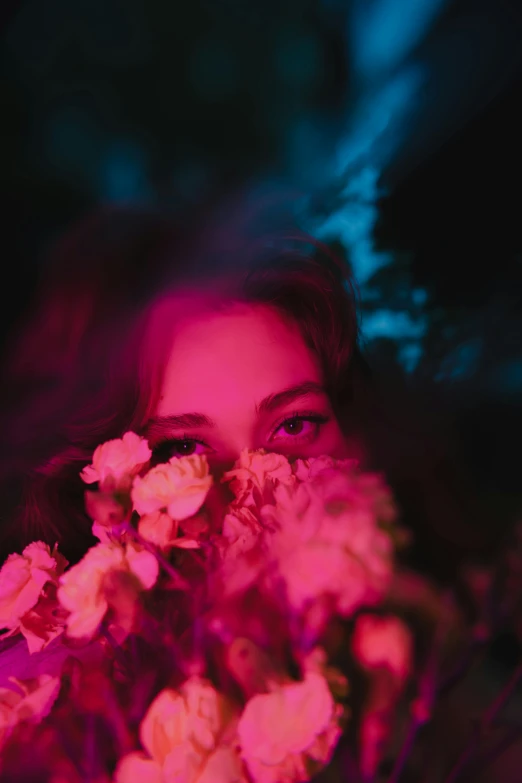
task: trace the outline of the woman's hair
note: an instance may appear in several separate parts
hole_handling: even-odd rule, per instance
[[[181,287],[222,292],[224,299],[270,305],[295,321],[308,345],[319,357],[331,400],[340,422],[348,431],[358,417],[353,414],[367,370],[357,348],[357,325],[354,290],[346,264],[333,256],[326,247],[297,231],[247,239],[234,229],[202,218],[176,218],[163,212],[111,207],[88,217],[58,242],[47,263],[29,318],[18,328],[5,361],[2,413],[4,446],[0,466],[3,488],[1,543],[5,554],[37,539],[58,544],[71,561],[77,560],[93,542],[90,522],[83,510],[83,485],[78,475],[98,444],[132,430],[140,432],[153,411],[160,391],[163,371],[171,334],[157,327],[151,340],[151,305]]]

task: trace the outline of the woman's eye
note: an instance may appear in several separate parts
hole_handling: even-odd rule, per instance
[[[308,416],[301,415],[291,417],[280,424],[274,432],[271,438],[272,441],[299,437],[304,438],[315,436],[319,433],[320,427],[328,421],[326,417],[318,415]]]
[[[160,444],[154,449],[154,462],[159,463],[167,462],[173,457],[178,457],[196,455],[207,453],[208,447],[201,441],[189,438],[171,439]]]
[[[303,433],[303,430],[306,430],[306,426],[308,423],[309,427],[311,423],[306,421],[302,419],[297,418],[295,419],[291,419],[286,422],[279,428],[289,435],[298,435]]]

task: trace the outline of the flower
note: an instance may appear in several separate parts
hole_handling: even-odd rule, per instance
[[[22,616],[36,605],[45,584],[50,581],[56,581],[60,565],[47,544],[39,541],[26,546],[21,555],[12,553],[5,562],[0,571],[0,627],[12,629],[18,625]]]
[[[336,609],[345,617],[366,601],[368,591],[366,575],[363,567],[352,557],[340,547],[318,541],[307,545],[297,547],[294,554],[283,559],[279,564],[279,571],[286,584],[289,601],[292,607],[300,611],[304,610],[309,602],[329,594],[336,597]]]
[[[162,549],[166,549],[174,543],[178,532],[178,524],[167,514],[159,510],[156,511],[142,516],[139,521],[138,526],[138,532],[141,537],[146,540]]]
[[[157,511],[166,511],[170,517],[178,521],[183,520],[194,515],[203,504],[212,484],[212,480],[205,455],[192,455],[186,457],[178,458],[174,457],[167,463],[159,465],[153,468],[143,477],[137,476],[134,480],[131,495],[135,510],[140,514],[151,514]]]
[[[190,677],[180,689],[187,708],[187,735],[198,745],[208,751],[214,748],[220,734],[232,715],[230,706],[223,696],[217,692],[210,682],[198,677]]]
[[[110,440],[97,447],[93,455],[92,464],[85,467],[81,473],[81,477],[85,483],[90,484],[99,482],[101,490],[125,490],[129,488],[133,477],[142,470],[151,458],[151,451],[147,441],[132,432],[126,432],[121,439]]]
[[[359,761],[362,773],[368,779],[374,779],[379,766],[396,717],[396,705],[411,669],[412,647],[412,639],[409,630],[399,618],[392,616],[383,617],[369,614],[363,614],[357,618],[351,645],[353,654],[360,665],[369,675],[367,696],[360,717],[361,722],[359,736]]]
[[[263,496],[281,483],[285,484],[293,481],[292,469],[287,459],[282,455],[274,453],[268,453],[263,450],[253,451],[243,450],[233,469],[225,473],[222,480],[230,482],[230,486],[236,498],[237,503],[244,506],[256,505],[256,496],[267,500]]]
[[[69,613],[66,622],[68,636],[75,638],[90,638],[95,633],[109,606],[104,585],[106,577],[114,570],[128,572],[136,578],[136,586],[138,590],[148,590],[155,584],[159,571],[157,557],[131,542],[125,545],[101,543],[91,548],[80,562],[74,566],[61,577],[58,592],[58,598],[61,604]]]
[[[259,541],[263,528],[255,515],[248,508],[242,507],[238,507],[229,512],[225,517],[223,523],[222,534],[225,544],[222,555],[224,560],[234,559],[239,555],[246,553],[253,549]]]
[[[54,639],[64,631],[66,613],[59,605],[56,595],[56,584],[46,586],[35,607],[27,612],[21,620],[19,630],[26,640],[30,654],[41,651]]]
[[[169,689],[162,690],[150,706],[140,726],[140,739],[146,753],[134,752],[123,758],[116,771],[116,783],[132,783],[137,780],[152,781],[182,781],[186,783],[244,783],[241,761],[233,748],[219,743],[233,716],[232,708],[223,696],[216,691],[210,683],[197,677],[192,677],[184,684],[179,692]]]
[[[363,614],[357,618],[352,639],[352,649],[355,656],[362,667],[370,671],[382,668],[387,669],[400,682],[405,681],[411,669],[412,647],[412,637],[408,628],[398,617],[390,616],[383,617],[370,614]]]
[[[270,693],[257,695],[248,701],[238,724],[238,735],[242,756],[254,783],[290,783],[309,780],[318,768],[328,762],[341,733],[339,721],[343,709],[336,706],[325,679],[318,673],[308,672],[303,681],[283,685]]]
[[[244,591],[261,577],[270,559],[270,553],[266,546],[270,529],[270,524],[262,525],[257,515],[253,513],[251,509],[235,504],[224,518],[221,537],[214,539],[218,557],[218,568],[216,569],[217,583],[214,587],[225,597],[240,593]]]
[[[139,520],[138,525],[138,532],[141,537],[153,544],[162,550],[168,550],[174,547],[182,549],[193,549],[201,547],[197,540],[187,535],[178,537],[179,527],[178,521],[174,519],[164,512],[160,511],[156,511],[142,516]],[[204,530],[203,523],[198,527]]]
[[[91,530],[93,536],[101,542],[105,544],[110,544],[114,541],[122,538],[126,532],[126,525],[124,524],[120,525],[108,526],[101,524],[97,522],[93,522]]]
[[[329,456],[323,456],[306,459],[298,459],[293,465],[293,473],[300,482],[309,481],[317,477],[322,471],[334,468],[336,469],[353,470],[357,469],[359,463],[357,459],[351,459],[337,460]]]
[[[7,738],[15,726],[22,721],[39,721],[49,713],[58,695],[60,687],[60,678],[43,674],[32,680],[21,681],[12,677],[10,678],[17,690],[10,688],[0,688],[0,747]]]
[[[365,513],[371,515],[379,527],[387,528],[395,522],[397,515],[397,511],[391,493],[380,475],[371,473],[360,473],[344,463],[349,461],[339,461],[338,466],[331,469],[323,469],[316,475],[313,485],[321,495],[331,515],[338,515],[346,511]]]
[[[188,712],[186,703],[181,694],[171,689],[163,689],[151,704],[140,726],[140,738],[144,747],[149,754],[159,765],[163,766],[167,757],[171,751],[181,745],[187,739],[188,731]]]
[[[231,747],[218,747],[207,759],[200,772],[197,759],[192,765],[187,758],[185,766],[172,768],[167,764],[164,769],[155,761],[146,757],[144,753],[136,752],[127,754],[120,762],[116,770],[115,783],[161,783],[170,783],[176,781],[183,783],[247,783],[243,770],[243,766],[237,752]]]
[[[115,783],[134,783],[139,780],[143,783],[164,783],[164,779],[162,767],[155,761],[146,757],[142,752],[131,752],[123,757],[119,762],[115,774]]]
[[[389,586],[393,571],[393,542],[389,534],[380,528],[378,510],[374,506],[375,498],[371,491],[362,492],[358,486],[359,478],[347,472],[324,470],[314,480],[293,486],[279,486],[274,493],[275,505],[265,506],[261,511],[261,517],[266,524],[272,524],[273,531],[269,545],[277,571],[285,583],[288,601],[293,609],[312,615],[319,602],[331,612],[335,611],[347,617],[363,605],[371,605],[382,598]],[[324,612],[321,618],[313,620],[318,629],[329,617]],[[381,503],[379,483],[376,502]]]
[[[56,546],[51,553],[49,545],[39,541],[26,546],[21,555],[11,553],[0,570],[0,627],[10,629],[11,635],[20,631],[26,639],[31,653],[42,649],[63,629],[60,623],[51,613],[57,605],[51,596],[48,588],[56,585],[67,564],[65,558],[58,552]]]
[[[241,760],[235,748],[224,746],[220,746],[208,758],[204,768],[197,780],[197,783],[247,783]]]
[[[316,647],[304,653],[301,662],[301,670],[303,674],[307,672],[314,672],[319,674],[324,677],[332,694],[336,700],[342,700],[348,695],[349,689],[349,684],[348,680],[341,670],[329,664],[326,650],[320,647]]]
[[[129,515],[130,509],[130,498],[110,492],[102,492],[86,491],[84,495],[86,511],[93,521],[92,530],[93,535],[106,544],[122,534],[126,519]]]

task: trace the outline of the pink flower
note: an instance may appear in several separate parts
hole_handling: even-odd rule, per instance
[[[294,486],[279,486],[275,492],[275,506],[265,506],[261,512],[262,520],[274,528],[269,544],[275,567],[285,584],[289,603],[295,610],[312,615],[314,606],[322,606],[345,616],[353,614],[360,606],[373,604],[382,598],[389,587],[393,570],[393,542],[389,534],[380,529],[381,484],[367,491],[360,490],[361,478],[349,472],[325,469],[313,480]],[[328,614],[324,614],[322,624],[328,620]]]
[[[274,453],[268,453],[263,450],[253,451],[243,450],[233,469],[224,474],[222,481],[228,481],[239,505],[247,506],[256,505],[262,500],[266,502],[264,495],[279,484],[292,483],[294,479],[290,464],[285,456]]]
[[[412,637],[408,628],[399,618],[392,616],[382,617],[370,614],[363,614],[357,618],[352,641],[352,649],[355,656],[362,667],[370,671],[382,668],[387,669],[400,682],[405,681],[411,670],[412,648]]]
[[[159,510],[145,515],[140,518],[138,526],[138,532],[141,537],[147,541],[154,544],[160,549],[165,550],[172,546],[178,534],[178,523],[167,514]]]
[[[56,584],[49,584],[44,587],[43,592],[35,607],[27,612],[21,620],[19,630],[26,640],[30,654],[41,651],[63,632],[65,625],[65,618],[66,614],[59,604],[56,595]]]
[[[274,537],[270,544],[286,545],[293,549],[296,542],[306,540],[317,534],[322,519],[325,514],[322,499],[318,492],[313,489],[311,483],[279,485],[274,492],[273,502],[262,507],[260,511],[260,518],[266,530],[274,532]]]
[[[232,717],[233,713],[230,705],[226,699],[215,689],[211,683],[194,675],[183,684],[181,691],[187,710],[187,736],[200,747],[208,751],[214,749],[220,735]]]
[[[248,701],[238,724],[238,736],[242,755],[254,783],[292,783],[296,781],[307,781],[322,766],[328,763],[341,733],[339,722],[341,710],[337,708],[324,677],[314,672],[308,672],[302,682],[296,682],[281,686],[272,692],[255,696]]]
[[[235,508],[226,515],[223,522],[222,535],[225,542],[225,546],[223,550],[223,559],[227,560],[232,559],[253,549],[258,543],[263,531],[263,528],[255,515],[247,507],[242,507]]]
[[[335,545],[318,543],[297,547],[294,553],[279,562],[279,571],[286,584],[289,602],[293,608],[302,611],[313,601],[327,595],[335,596],[335,608],[343,616],[348,616],[369,599],[367,577],[363,567],[348,553]]]
[[[366,614],[357,618],[351,646],[354,656],[359,663],[369,674],[368,694],[362,710],[359,737],[360,748],[359,761],[361,769],[365,778],[374,779],[392,731],[397,701],[411,671],[412,641],[410,632],[401,620],[392,616],[382,617]]]
[[[61,604],[69,613],[66,622],[68,635],[73,638],[90,638],[95,633],[109,606],[105,587],[105,580],[112,571],[124,571],[134,576],[137,589],[148,590],[155,584],[158,574],[158,563],[154,555],[130,542],[125,545],[100,543],[89,550],[81,561],[61,577],[58,598]]]
[[[388,526],[395,522],[397,516],[397,512],[391,493],[380,475],[372,473],[361,473],[350,467],[342,466],[347,461],[342,461],[338,466],[331,469],[323,469],[317,475],[313,483],[315,488],[321,495],[330,514],[334,516],[346,512],[364,512],[372,516],[376,523]]]
[[[197,783],[247,783],[241,760],[237,752],[234,748],[227,746],[219,746],[208,758],[204,768],[197,780]]]
[[[329,470],[333,468],[345,470],[356,470],[358,466],[358,459],[352,459],[337,460],[329,456],[324,455],[316,458],[302,459],[297,460],[293,465],[293,473],[300,482],[310,481],[317,477],[322,471]]]
[[[31,653],[42,649],[63,630],[60,622],[52,616],[51,612],[57,605],[50,595],[50,588],[56,585],[67,564],[66,560],[58,552],[56,546],[52,552],[47,544],[40,541],[28,545],[21,555],[13,554],[8,557],[0,571],[0,627],[10,629],[11,634],[21,632],[26,639]]]
[[[201,771],[198,756],[184,756],[181,765],[174,752],[163,769],[157,761],[147,757],[144,753],[136,752],[128,754],[120,761],[116,770],[115,783],[173,783],[177,781],[181,783],[247,783],[243,770],[243,766],[237,752],[231,747],[223,746],[218,748],[208,756]]]
[[[196,539],[186,535],[178,538],[179,527],[179,523],[163,511],[157,511],[152,513],[143,515],[139,520],[138,525],[138,532],[143,539],[152,543],[160,549],[166,551],[173,548],[188,549],[195,549],[201,547]]]
[[[193,455],[185,457],[172,459],[167,463],[159,465],[153,468],[143,477],[137,476],[134,480],[131,495],[135,510],[140,514],[151,514],[158,511],[164,511],[173,519],[180,521],[192,516],[201,508],[212,485],[212,479],[210,475],[206,456]]]
[[[44,674],[32,680],[21,681],[14,678],[10,678],[15,688],[0,688],[0,747],[8,737],[17,724],[23,721],[32,721],[39,722],[49,713],[58,695],[60,688],[60,678]]]
[[[144,754],[140,752],[131,752],[123,757],[119,762],[115,774],[115,783],[147,783],[165,783],[162,767],[155,761],[149,758]]]
[[[194,676],[184,684],[180,692],[169,689],[161,691],[149,708],[140,727],[140,740],[146,752],[135,752],[127,755],[119,764],[116,773],[116,783],[133,783],[137,780],[152,781],[181,781],[185,783],[245,783],[239,758],[233,749],[219,743],[234,714],[229,703],[206,681]]]
[[[336,700],[342,700],[348,695],[349,689],[348,679],[338,668],[329,665],[327,651],[320,647],[317,647],[305,653],[301,660],[300,664],[302,673],[310,672],[314,672],[321,675],[326,681],[332,694]]]
[[[84,496],[85,500],[85,507],[88,514],[94,521],[92,527],[92,534],[102,542],[107,543],[120,536],[126,519],[129,515],[130,509],[130,498],[119,493],[86,491]]]
[[[109,491],[120,490],[125,490],[130,487],[133,477],[145,467],[151,458],[151,452],[146,440],[132,432],[128,432],[120,439],[110,440],[97,447],[93,455],[92,464],[85,467],[81,473],[81,477],[85,483],[90,484],[99,482],[101,490]]]
[[[245,590],[261,577],[270,561],[270,554],[267,548],[267,542],[270,531],[270,521],[262,525],[257,515],[249,508],[235,504],[224,518],[221,538],[213,539],[219,556],[219,565],[216,573],[219,585],[217,589],[221,592],[223,597],[239,593]]]
[[[93,536],[99,540],[102,543],[110,545],[113,541],[121,540],[126,531],[124,525],[120,526],[120,525],[109,526],[103,525],[97,522],[93,522],[91,530]]]

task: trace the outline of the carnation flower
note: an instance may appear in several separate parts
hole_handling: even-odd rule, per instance
[[[132,432],[128,432],[120,439],[110,440],[97,447],[93,455],[92,464],[85,467],[81,473],[81,477],[85,483],[91,484],[99,481],[100,489],[108,491],[121,490],[127,490],[132,482],[132,478],[144,468],[151,458],[151,451],[146,440]]]
[[[119,762],[116,770],[114,779],[115,783],[135,783],[140,780],[143,783],[165,783],[162,767],[155,761],[149,758],[144,754],[140,752],[131,752],[123,757]]]
[[[223,550],[223,559],[227,560],[232,559],[251,550],[258,544],[263,528],[255,515],[247,508],[243,507],[239,507],[234,509],[225,516],[223,523],[222,534],[225,544]]]
[[[326,595],[336,596],[335,608],[345,617],[366,601],[368,592],[366,575],[363,567],[348,553],[333,545],[319,542],[297,547],[293,555],[285,557],[279,564],[279,572],[286,584],[288,599],[292,607],[300,611],[304,610],[309,603]]]
[[[11,553],[0,570],[0,627],[9,629],[12,634],[21,632],[26,639],[31,653],[40,650],[61,632],[62,626],[57,618],[51,614],[57,604],[51,597],[49,588],[57,585],[59,578],[68,563],[55,547],[52,553],[48,544],[38,541],[27,546],[20,555]]]
[[[244,772],[243,765],[236,749],[229,746],[220,746],[209,756],[203,770],[197,779],[197,783],[248,783]]]
[[[178,531],[178,524],[167,514],[159,510],[148,514],[146,514],[141,517],[138,524],[138,532],[141,537],[147,541],[154,544],[161,549],[166,549],[171,546],[176,538]]]
[[[352,639],[352,649],[355,656],[362,667],[370,671],[381,668],[387,669],[399,682],[403,682],[407,677],[411,669],[412,645],[412,637],[408,628],[398,617],[390,616],[383,617],[370,614],[363,614],[357,618]]]
[[[45,586],[42,594],[34,608],[28,611],[21,620],[18,631],[25,637],[30,655],[41,651],[63,632],[65,625],[66,612],[60,607],[56,595],[57,588],[55,584],[49,584]],[[13,635],[14,631],[4,636]]]
[[[222,481],[228,481],[238,504],[245,506],[257,505],[261,499],[266,502],[265,494],[281,483],[285,484],[293,481],[292,469],[287,459],[282,455],[274,453],[268,453],[263,450],[253,451],[243,450],[233,469],[224,474]]]
[[[339,724],[342,708],[336,706],[325,679],[315,672],[308,672],[303,681],[284,685],[270,693],[257,695],[248,701],[238,724],[238,735],[242,756],[254,783],[290,783],[309,780],[318,769],[329,761],[341,732]]]
[[[110,492],[85,491],[85,507],[88,514],[94,521],[92,527],[92,534],[104,543],[108,543],[121,535],[130,511],[130,498]]]
[[[207,681],[194,677],[186,682],[179,692],[169,689],[161,691],[149,708],[140,726],[140,739],[146,753],[136,752],[129,754],[121,760],[116,772],[116,783],[133,783],[137,780],[152,781],[182,781],[186,783],[245,783],[240,760],[233,748],[219,743],[233,716],[230,704]]]
[[[102,543],[111,545],[110,544],[114,541],[121,538],[126,531],[126,526],[123,525],[107,526],[94,521],[91,529],[92,535]]]
[[[60,579],[60,586],[58,590],[58,598],[61,604],[69,613],[66,622],[68,636],[75,638],[90,638],[95,633],[109,606],[104,585],[107,576],[113,571],[123,571],[135,576],[137,589],[148,590],[155,584],[158,574],[158,563],[155,556],[130,541],[126,546],[100,543],[89,550],[81,561],[64,574]]]
[[[121,759],[116,770],[115,783],[165,783],[177,781],[181,783],[247,783],[240,758],[234,748],[225,746],[218,748],[207,757],[201,769],[199,755],[185,757],[184,763],[177,759],[174,752],[164,768],[156,761],[139,752],[131,752]]]
[[[380,528],[380,520],[391,513],[382,500],[389,497],[379,482],[365,482],[358,476],[350,472],[324,469],[320,472],[315,480],[293,486],[279,486],[274,493],[275,505],[265,506],[261,512],[262,520],[276,529],[269,543],[277,571],[285,582],[289,604],[299,612],[309,612],[318,601],[329,598],[330,611],[336,611],[345,617],[353,614],[360,606],[373,604],[382,598],[390,584],[393,564],[393,542],[389,534]],[[324,614],[323,623],[329,618]]]
[[[231,706],[221,694],[217,692],[210,682],[198,677],[191,677],[180,689],[185,702],[187,711],[187,736],[198,745],[208,751],[214,748],[221,733],[232,716]]]
[[[266,534],[270,533],[270,524],[262,525],[257,516],[250,509],[243,506],[235,505],[224,518],[221,538],[213,540],[219,556],[219,565],[216,573],[218,578],[216,588],[224,597],[239,593],[245,590],[260,578],[270,560],[270,553],[266,546],[267,541]]]
[[[366,513],[371,515],[375,522],[381,527],[388,527],[396,521],[397,511],[391,493],[380,475],[371,473],[360,473],[344,464],[349,461],[339,461],[337,466],[330,469],[323,469],[316,474],[313,486],[321,495],[331,515],[340,514],[344,511]]]
[[[340,469],[349,471],[357,469],[359,463],[357,459],[351,459],[337,460],[332,457],[324,455],[319,457],[297,460],[293,465],[293,473],[300,482],[310,481],[317,477],[322,471],[332,469]]]
[[[313,672],[321,675],[325,679],[332,694],[336,700],[340,700],[345,699],[349,691],[349,685],[348,680],[341,670],[333,666],[329,665],[327,653],[325,649],[320,647],[316,647],[304,653],[301,662],[301,670],[303,675],[307,672]]]
[[[139,520],[138,525],[138,533],[145,540],[153,544],[162,550],[168,550],[172,548],[189,549],[199,548],[200,544],[196,539],[186,535],[178,537],[179,527],[179,523],[163,511],[157,511],[152,513],[143,515]],[[199,527],[206,529],[203,524]]]
[[[151,514],[158,511],[164,511],[173,519],[180,521],[192,516],[200,509],[204,502],[212,484],[212,480],[205,455],[192,455],[186,457],[178,458],[174,457],[167,463],[159,465],[153,468],[143,477],[137,476],[134,480],[131,495],[135,510],[140,514]]]
[[[370,676],[367,699],[361,714],[361,723],[359,735],[359,764],[366,779],[374,779],[394,723],[397,700],[411,670],[412,640],[409,630],[399,618],[391,616],[384,617],[368,614],[357,617],[351,646],[355,658]]]
[[[40,721],[49,713],[58,695],[60,687],[60,678],[44,674],[32,680],[21,681],[14,678],[9,678],[16,688],[0,688],[0,747],[4,742],[17,724],[23,721]]]

